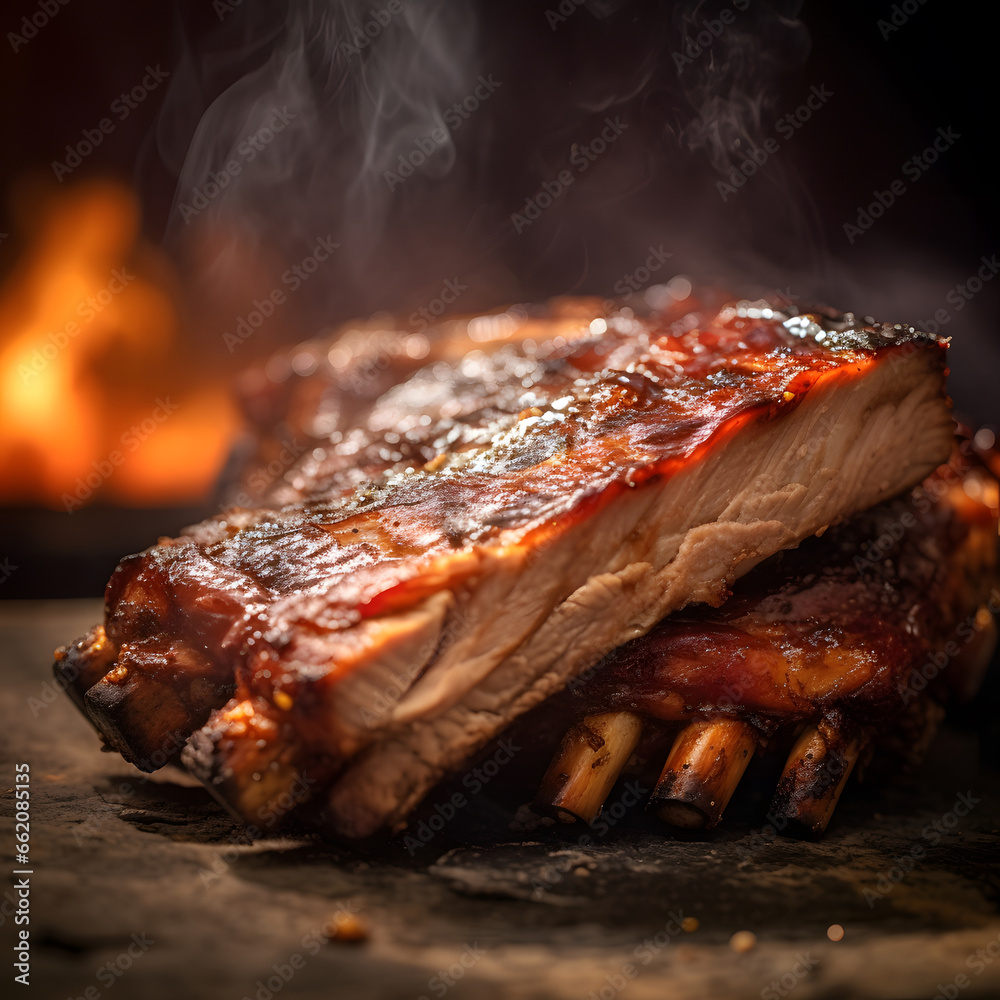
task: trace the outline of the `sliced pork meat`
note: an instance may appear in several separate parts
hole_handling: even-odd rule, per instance
[[[838,709],[862,726],[888,724],[935,679],[947,680],[961,690],[976,686],[964,673],[972,667],[965,656],[992,614],[982,612],[991,601],[1000,610],[997,569],[997,483],[984,465],[956,450],[953,458],[912,491],[866,511],[795,548],[777,554],[735,585],[733,594],[719,609],[700,606],[671,615],[645,636],[614,651],[585,693],[604,709],[625,707],[652,717],[675,720],[712,715],[739,715],[764,732],[790,720],[816,718]]]
[[[934,703],[950,694],[968,698],[976,689],[996,642],[995,616],[1000,610],[997,481],[967,438],[958,443],[951,460],[912,491],[863,512],[792,549],[775,554],[736,584],[732,596],[719,608],[698,605],[672,614],[642,637],[620,647],[548,705],[568,731],[540,789],[539,808],[563,818],[593,819],[641,735],[660,744],[674,729],[673,744],[650,806],[675,826],[715,825],[758,744],[785,743],[791,727],[800,730],[770,811],[820,833],[859,754],[880,743],[905,744],[907,758],[920,754],[940,713]]]
[[[253,824],[279,801],[322,793],[329,829],[354,837],[399,824],[433,784],[516,718],[674,610],[696,601],[720,605],[735,580],[774,553],[912,486],[948,458],[954,430],[944,389],[945,343],[910,330],[818,315],[785,315],[762,303],[741,303],[712,314],[590,314],[545,340],[539,333],[424,367],[366,409],[363,423],[338,429],[296,467],[299,497],[288,505],[228,511],[121,563],[108,587],[105,622],[88,638],[60,653],[57,666],[108,743],[139,766],[152,767],[165,746],[190,736],[183,760],[234,811]]]

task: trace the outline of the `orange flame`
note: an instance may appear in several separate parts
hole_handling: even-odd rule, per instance
[[[50,196],[34,214],[28,247],[0,292],[0,502],[38,502],[70,511],[98,497],[126,504],[168,504],[203,499],[222,465],[239,421],[224,384],[210,378],[178,350],[180,326],[171,288],[172,276],[166,258],[139,237],[139,210],[133,194],[113,183],[91,183]]]

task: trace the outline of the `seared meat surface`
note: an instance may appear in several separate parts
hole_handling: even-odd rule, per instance
[[[565,735],[539,789],[535,807],[566,821],[593,820],[634,752],[657,769],[641,776],[656,786],[647,807],[673,826],[703,827],[717,824],[758,747],[788,755],[768,815],[773,823],[815,834],[823,832],[854,766],[882,747],[894,761],[919,761],[933,734],[945,695],[972,696],[996,646],[995,616],[1000,610],[997,480],[968,437],[961,437],[950,460],[915,489],[771,557],[735,585],[733,595],[718,609],[700,605],[676,612],[644,636],[620,647],[545,706],[549,719],[560,720]],[[516,741],[540,726],[531,714],[513,728]]]
[[[508,724],[619,646],[690,602],[722,603],[733,581],[775,552],[917,483],[949,455],[953,427],[944,388],[944,343],[906,329],[777,313],[763,303],[741,304],[712,315],[599,315],[549,339],[523,338],[424,367],[365,410],[363,422],[333,431],[325,448],[303,456],[291,478],[299,495],[288,505],[228,511],[121,563],[108,587],[105,623],[58,657],[57,666],[108,743],[140,767],[157,767],[165,748],[190,737],[183,760],[235,812],[252,822],[293,789],[323,792],[329,828],[354,837],[400,823],[433,784]]]
[[[1000,608],[1000,579],[997,566],[997,482],[964,440],[948,462],[910,492],[863,512],[796,547],[776,554],[735,585],[732,596],[719,608],[699,606],[674,613],[643,637],[616,649],[587,683],[573,685],[592,711],[626,708],[655,718],[677,721],[696,717],[734,715],[749,721],[765,734],[788,721],[814,719],[837,712],[857,728],[890,727],[910,704],[946,681],[960,691],[973,689],[979,638]]]

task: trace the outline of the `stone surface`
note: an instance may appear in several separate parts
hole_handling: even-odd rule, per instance
[[[100,615],[100,602],[0,603],[0,655],[3,665],[0,860],[13,871],[15,762],[31,767],[31,997],[97,999],[332,997],[356,998],[507,997],[743,998],[932,997],[951,983],[963,999],[1000,995],[1000,775],[980,762],[974,732],[945,728],[920,771],[884,788],[848,791],[828,836],[816,843],[777,838],[745,804],[712,835],[672,837],[637,813],[589,835],[573,827],[540,828],[517,842],[507,806],[482,796],[424,844],[395,837],[359,847],[329,844],[304,834],[246,843],[240,828],[191,777],[171,767],[148,777],[99,748],[97,736],[51,680],[50,651],[80,634]],[[361,944],[329,942],[321,931],[337,914],[355,913],[370,932]],[[1,910],[3,953],[11,956],[15,930],[8,896]],[[756,947],[738,954],[728,941],[740,929],[755,932]],[[963,794],[974,801],[967,817],[959,819],[953,809]],[[680,917],[697,918],[697,929],[675,932]],[[828,940],[827,928],[843,925],[843,941]],[[5,961],[4,982],[15,974]]]

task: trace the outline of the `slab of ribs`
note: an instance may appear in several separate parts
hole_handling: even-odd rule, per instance
[[[525,790],[537,810],[566,821],[593,821],[643,739],[667,736],[665,759],[648,807],[672,825],[690,828],[717,824],[752,755],[782,737],[791,749],[771,807],[815,833],[824,830],[853,765],[886,737],[921,746],[943,698],[972,692],[993,647],[997,589],[997,483],[980,436],[957,434],[945,388],[947,342],[904,326],[744,301],[725,305],[706,296],[639,315],[582,299],[451,322],[425,334],[369,328],[271,361],[248,408],[262,429],[238,505],[120,562],[107,587],[104,622],[56,654],[56,675],[109,746],[144,771],[180,762],[248,825],[301,815],[329,836],[356,838],[402,828],[424,798],[518,719],[544,703],[575,706],[540,787]],[[273,461],[279,442],[268,409],[281,411],[287,465]]]

